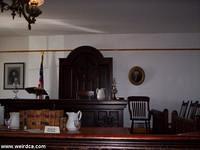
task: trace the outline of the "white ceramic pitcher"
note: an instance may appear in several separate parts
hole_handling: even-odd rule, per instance
[[[73,112],[66,112],[67,116],[68,114],[68,119],[66,125],[67,130],[70,131],[78,131],[80,128],[80,124],[81,122],[80,121],[82,117],[82,112],[79,110],[77,113]]]
[[[97,87],[96,92],[98,101],[99,100],[104,100],[105,98],[105,89],[103,88],[98,89]]]
[[[20,125],[20,113],[18,112],[10,112],[10,117],[8,121],[9,121],[10,127],[12,129],[19,129]]]

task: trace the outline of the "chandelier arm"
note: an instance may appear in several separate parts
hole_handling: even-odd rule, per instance
[[[6,11],[10,9],[10,6],[6,3],[2,1],[4,0],[0,0],[1,12],[3,12],[5,10]]]
[[[28,23],[28,29],[31,30],[31,24],[34,24],[36,20],[34,16],[33,18],[30,13],[27,11],[31,11],[29,10],[29,6],[28,3],[25,3],[25,4],[21,2],[21,10],[22,8],[21,12],[24,17]]]
[[[13,12],[11,14],[13,18],[14,19],[17,13],[18,14],[19,14],[20,17],[20,11],[21,5],[20,7],[21,3],[20,5],[20,0],[12,0],[12,3],[9,7],[9,9]]]

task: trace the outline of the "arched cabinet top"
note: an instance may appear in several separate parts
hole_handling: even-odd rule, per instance
[[[76,48],[73,50],[71,52],[67,57],[67,61],[72,62],[76,61],[77,59],[81,57],[81,58],[85,57],[89,57],[89,59],[92,59],[96,61],[97,62],[101,62],[103,59],[104,58],[100,51],[95,48],[91,46],[81,46],[77,48]]]

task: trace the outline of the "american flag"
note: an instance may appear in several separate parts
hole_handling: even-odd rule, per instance
[[[39,82],[38,87],[43,88],[44,88],[44,84],[43,71],[43,64],[44,52],[42,52],[41,59],[40,69],[39,76]]]

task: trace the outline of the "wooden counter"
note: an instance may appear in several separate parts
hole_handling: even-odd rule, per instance
[[[63,132],[60,134],[53,134],[35,133],[31,133],[26,131],[16,130],[0,130],[0,144],[10,144],[14,145],[19,144],[42,145],[46,145],[47,149],[57,149],[55,150],[64,149],[154,149],[152,150],[159,149],[182,149],[180,150],[189,149],[200,149],[200,133],[188,133],[176,135],[161,135],[129,134],[129,130],[126,128],[81,128],[80,132],[74,133]]]
[[[101,100],[101,101],[93,99],[94,100],[90,100],[68,99],[64,100],[58,99],[43,100],[29,99],[19,99],[15,100],[11,99],[0,99],[0,104],[4,106],[5,106],[6,113],[16,111],[32,109],[50,109],[54,110],[57,109],[61,109],[65,111],[65,112],[72,111],[76,112],[76,111],[80,110],[83,112],[82,121],[82,126],[87,127],[123,127],[123,118],[124,108],[125,108],[127,104],[127,100]]]

